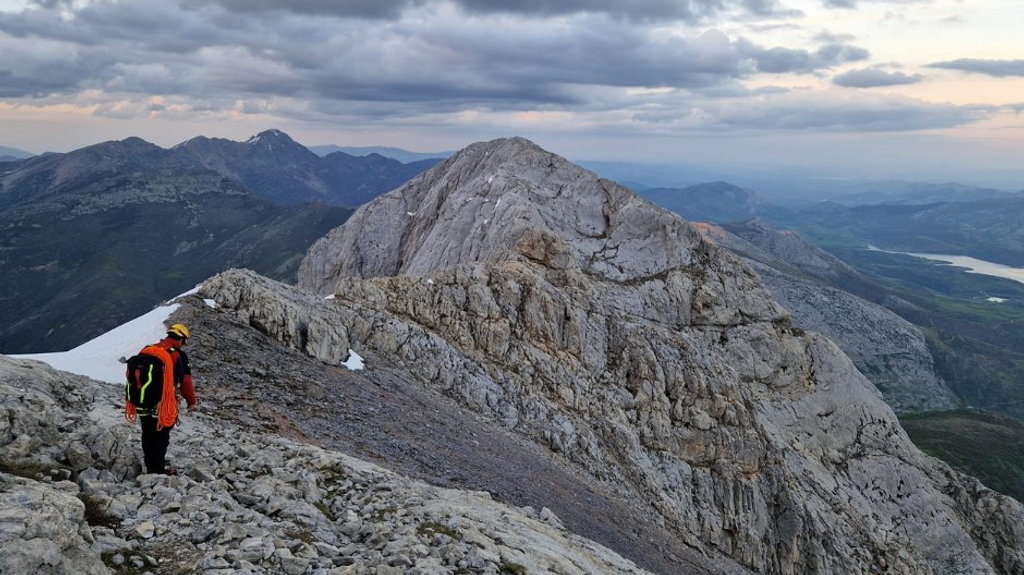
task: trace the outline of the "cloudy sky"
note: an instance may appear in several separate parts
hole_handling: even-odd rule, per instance
[[[196,135],[242,140],[266,128],[281,128],[303,144],[392,145],[416,151],[454,150],[474,141],[519,134],[572,159],[811,166],[914,167],[922,171],[954,165],[972,169],[1018,168],[1024,143],[1024,4],[1021,0],[23,0],[0,0],[0,144],[34,152],[65,151],[100,141],[136,136],[167,147]]]

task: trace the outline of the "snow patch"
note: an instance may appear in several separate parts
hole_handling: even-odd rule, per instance
[[[331,294],[323,298],[326,300],[334,300],[336,296],[334,295],[336,294]]]
[[[490,175],[492,176],[488,177],[487,182],[489,184],[491,184],[495,178],[495,176],[494,175]]]
[[[124,383],[125,368],[118,358],[134,356],[145,345],[159,341],[166,335],[165,323],[181,304],[173,303],[157,308],[71,350],[62,352],[16,355],[12,357],[42,361],[57,369],[89,377],[101,381],[120,385]]]
[[[407,212],[407,216],[412,216],[416,215],[416,212]]]
[[[341,364],[352,371],[362,370],[365,368],[365,364],[363,358],[353,351],[354,350],[349,349],[349,359]]]
[[[997,303],[1002,303],[1007,301],[1008,300],[1004,298],[994,297],[988,297],[986,301]]]
[[[206,305],[212,309],[216,309],[218,304],[215,300],[211,299],[205,299],[203,300]]]
[[[41,361],[56,369],[70,372],[113,384],[123,385],[125,376],[125,367],[118,359],[137,354],[145,345],[157,342],[164,338],[167,332],[166,322],[180,306],[175,300],[197,293],[202,283],[192,289],[173,298],[167,303],[156,308],[68,351],[60,352],[12,355],[11,357]],[[217,304],[214,300],[204,300],[211,308]]]
[[[432,285],[434,284],[434,280],[428,278],[426,281],[427,284]]]

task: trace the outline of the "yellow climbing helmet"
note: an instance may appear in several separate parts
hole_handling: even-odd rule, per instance
[[[184,325],[179,323],[180,324],[175,324],[169,327],[167,331],[168,335],[184,340],[190,337],[189,331]]]

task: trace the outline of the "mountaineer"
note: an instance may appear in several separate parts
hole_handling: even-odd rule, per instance
[[[189,412],[193,411],[197,405],[188,357],[182,349],[190,335],[186,327],[179,323],[168,327],[166,338],[155,344],[147,346],[127,361],[125,397],[126,397],[125,416],[130,423],[139,418],[142,430],[142,444],[146,473],[176,475],[176,470],[166,467],[165,458],[171,430],[178,421],[178,402],[176,388],[180,386],[181,394],[186,400]]]

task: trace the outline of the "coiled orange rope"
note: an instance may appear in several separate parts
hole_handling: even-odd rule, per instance
[[[140,353],[154,356],[160,359],[164,364],[162,393],[161,400],[157,407],[157,431],[173,426],[178,420],[178,408],[173,377],[173,363],[170,354],[161,347],[153,346],[148,346],[142,349]],[[126,398],[125,411],[125,419],[133,424],[137,419],[137,414],[135,406]]]

